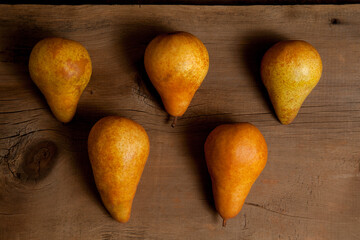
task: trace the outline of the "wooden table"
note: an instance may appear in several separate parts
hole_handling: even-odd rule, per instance
[[[164,4],[168,5],[173,4],[199,5],[257,5],[261,4],[263,5],[286,4],[349,4],[360,3],[360,0],[50,0],[3,0],[0,3],[15,4],[52,4],[56,5],[63,4],[75,5],[84,4],[134,4],[138,5],[151,4]]]
[[[0,239],[250,239],[359,239],[360,233],[360,28],[360,5],[326,6],[133,6],[78,6],[0,5],[0,229]],[[127,224],[120,224],[110,217],[101,202],[95,186],[87,154],[87,137],[90,129],[97,120],[108,115],[118,115],[128,117],[142,124],[149,134],[151,145],[151,152],[135,197],[131,219]],[[223,228],[212,199],[211,184],[204,159],[203,144],[210,131],[217,125],[230,122],[251,122],[261,130],[268,144],[269,154],[267,166],[253,187],[240,214]],[[151,39],[160,33],[177,30],[188,31],[199,37],[207,47],[210,55],[210,71],[187,111],[173,130],[159,97],[146,76],[143,64],[144,49]],[[27,67],[30,51],[38,40],[50,36],[61,36],[79,41],[89,50],[93,63],[93,76],[80,101],[76,115],[72,122],[65,125],[55,120],[42,95],[30,79]],[[264,53],[273,43],[285,39],[303,39],[314,45],[323,59],[324,71],[320,82],[308,98],[294,122],[287,126],[281,125],[276,118],[259,76],[259,63]]]

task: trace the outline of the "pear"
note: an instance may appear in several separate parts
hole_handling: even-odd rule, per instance
[[[93,172],[96,185],[102,200],[106,208],[114,219],[122,223],[127,222],[130,217],[133,200],[145,165],[148,157],[150,148],[148,135],[142,126],[135,122],[126,118],[115,116],[108,116],[98,121],[91,129],[88,139],[88,152]]]
[[[262,80],[268,92],[278,118],[282,124],[290,124],[297,115],[302,105],[306,98],[317,84],[320,79],[322,72],[322,62],[319,54],[315,48],[310,44],[304,41],[296,40],[289,41],[283,41],[279,42],[270,48],[265,54],[261,63],[261,74]]]
[[[252,186],[266,165],[268,152],[267,145],[263,136],[259,130],[253,125],[249,123],[236,123],[234,124],[226,124],[216,127],[209,135],[206,140],[204,148],[206,161],[209,173],[211,177],[213,194],[216,208],[223,219],[223,226],[225,226],[227,220],[234,217],[239,213]]]
[[[171,116],[179,117],[183,115],[187,109],[195,93],[198,89],[206,76],[209,68],[209,57],[207,49],[199,39],[190,33],[182,32],[175,32],[173,33],[160,35],[153,39],[148,45],[145,52],[144,61],[146,71],[152,83],[160,95],[166,110]]]
[[[53,113],[58,120],[64,123],[70,122],[75,114],[79,99],[83,91],[89,82],[92,72],[92,63],[88,51],[78,42],[61,38],[45,38],[36,44],[32,50],[29,61],[29,70],[31,78],[45,97]]]

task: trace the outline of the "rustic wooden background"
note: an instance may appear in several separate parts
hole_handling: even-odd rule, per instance
[[[360,239],[360,72],[359,68],[360,46],[360,5],[322,6],[80,6],[0,5],[0,235],[0,239],[235,239]],[[144,126],[151,140],[151,152],[135,197],[131,219],[126,225],[113,220],[102,205],[94,183],[87,154],[87,137],[90,129],[97,120],[108,115],[119,115],[131,118]],[[214,209],[210,180],[204,159],[203,144],[209,132],[217,125],[231,122],[251,122],[261,130],[268,144],[269,154],[267,166],[253,187],[240,214],[229,222],[226,228],[221,227],[221,219]],[[193,100],[190,107],[174,129],[158,95],[150,83],[144,71],[143,56],[146,45],[156,34],[177,30],[189,31],[199,37],[207,47],[210,55],[210,69],[208,75]],[[40,39],[50,36],[61,36],[79,41],[89,50],[93,63],[93,76],[80,101],[76,115],[71,123],[64,125],[54,119],[43,97],[29,77],[27,66],[31,49]],[[273,43],[285,39],[303,39],[314,45],[323,59],[324,71],[321,80],[304,104],[296,120],[289,126],[282,126],[276,118],[259,76],[259,65],[262,55]]]
[[[17,4],[51,4],[55,5],[62,4],[76,5],[83,4],[135,4],[139,5],[150,4],[167,4],[165,5],[174,4],[199,5],[256,5],[261,4],[265,5],[284,4],[347,4],[360,3],[360,0],[50,0],[2,0],[0,3]]]

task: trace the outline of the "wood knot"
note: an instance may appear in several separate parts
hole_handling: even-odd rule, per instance
[[[331,20],[330,18],[330,24],[335,25],[340,24],[340,20],[336,18],[332,18]]]
[[[25,176],[20,177],[23,178],[35,180],[39,180],[44,178],[48,175],[52,168],[55,162],[55,157],[57,153],[57,147],[53,142],[49,141],[43,141],[29,147],[27,154],[25,154],[25,158],[23,162],[23,166],[22,166]]]

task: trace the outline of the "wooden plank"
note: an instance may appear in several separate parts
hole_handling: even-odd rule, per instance
[[[359,239],[360,233],[360,96],[359,91],[360,5],[330,6],[251,6],[235,7],[213,6],[82,6],[0,5],[0,225],[0,239]],[[102,117],[112,114],[128,117],[142,124],[150,136],[151,152],[135,198],[131,220],[126,224],[119,224],[111,218],[102,205],[95,187],[87,154],[86,140],[91,126]],[[209,132],[216,126],[227,122],[252,122],[263,132],[269,147],[269,157],[267,166],[253,187],[240,214],[229,222],[226,228],[221,228],[221,219],[214,210],[210,181],[204,159],[203,144]],[[186,114],[179,120],[176,128],[172,129],[159,97],[146,76],[143,65],[143,55],[146,45],[156,34],[177,30],[189,31],[199,37],[207,47],[210,55],[210,69],[205,81],[195,96]],[[36,42],[48,36],[61,36],[82,42],[89,51],[93,62],[93,76],[80,101],[76,116],[71,123],[64,125],[54,119],[43,97],[30,79],[27,68],[29,53]],[[306,101],[294,122],[286,127],[277,121],[259,78],[259,63],[264,52],[273,44],[281,39],[302,39],[314,44],[323,59],[324,69],[322,79]],[[42,164],[39,172],[35,164]]]
[[[135,4],[139,5],[156,4],[175,4],[198,5],[269,5],[284,4],[288,5],[299,4],[349,4],[360,3],[360,0],[54,0],[50,1],[46,0],[2,0],[1,4],[2,3],[11,4],[49,4],[53,5],[66,4],[70,5],[89,4]]]

